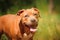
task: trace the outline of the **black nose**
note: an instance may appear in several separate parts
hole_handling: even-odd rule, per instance
[[[31,19],[31,22],[35,22],[35,19]]]

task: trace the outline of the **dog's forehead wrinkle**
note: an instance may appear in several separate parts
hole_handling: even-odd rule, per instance
[[[25,10],[29,12],[27,13],[33,14],[34,12],[34,10],[30,9]]]
[[[36,11],[33,9],[27,9],[26,11],[33,13],[38,13],[38,11]]]
[[[25,13],[24,16],[29,14]]]

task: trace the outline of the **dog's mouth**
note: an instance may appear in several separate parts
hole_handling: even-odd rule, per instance
[[[30,32],[36,32],[37,30],[36,26],[38,25],[26,25],[25,23],[25,26],[29,28]]]

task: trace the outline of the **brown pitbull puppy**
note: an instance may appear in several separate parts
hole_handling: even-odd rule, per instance
[[[36,28],[38,24],[38,21],[39,13],[38,9],[34,8],[30,8],[32,9],[28,9],[24,10],[24,9],[17,12],[17,15],[7,14],[9,15],[0,16],[0,35],[1,37],[2,33],[5,33],[10,39],[11,40],[33,40],[33,35],[36,31],[37,29]]]

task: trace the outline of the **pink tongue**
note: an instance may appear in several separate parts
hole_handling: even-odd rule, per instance
[[[30,28],[30,31],[35,32],[38,30],[36,29]]]

